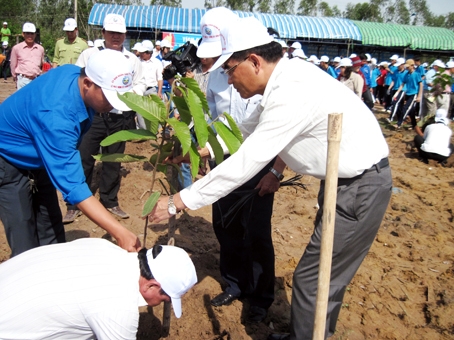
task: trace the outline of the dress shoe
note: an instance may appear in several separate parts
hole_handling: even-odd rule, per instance
[[[64,224],[68,224],[74,222],[75,219],[83,213],[79,210],[75,209],[76,210],[67,210],[67,212],[62,221]]]
[[[267,314],[267,309],[256,306],[251,306],[248,312],[248,316],[247,317],[246,322],[251,323],[259,323],[263,321],[266,318]]]
[[[118,217],[125,219],[129,218],[129,214],[125,212],[118,206],[111,208],[107,208],[107,210]]]
[[[211,305],[217,307],[225,305],[228,305],[235,300],[239,298],[226,292],[222,292],[222,293],[218,295],[214,298],[211,301]]]
[[[267,338],[267,340],[289,340],[290,338],[290,334],[288,333],[271,333]]]

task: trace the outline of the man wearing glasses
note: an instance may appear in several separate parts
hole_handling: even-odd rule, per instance
[[[35,42],[36,32],[36,28],[34,24],[28,22],[23,25],[22,34],[24,41],[14,46],[11,53],[10,66],[13,79],[16,83],[16,86],[18,90],[28,84],[41,74],[41,68],[44,58],[44,48]]]
[[[234,86],[243,98],[248,98],[256,94],[264,95],[256,109],[240,126],[245,140],[237,152],[197,182],[174,196],[169,207],[169,198],[161,197],[148,219],[157,222],[168,218],[183,208],[196,209],[215,202],[250,179],[277,155],[297,173],[311,175],[321,180],[318,200],[320,208],[317,213],[314,232],[296,269],[293,278],[290,334],[273,334],[270,339],[312,339],[313,333],[320,254],[327,153],[327,126],[329,113],[343,112],[342,137],[340,148],[333,256],[325,338],[334,333],[345,290],[368,252],[379,228],[391,196],[392,181],[388,158],[389,150],[376,118],[353,92],[323,71],[297,58],[282,59],[282,47],[269,36],[266,28],[254,17],[238,19],[221,31],[222,54],[212,69],[222,66],[228,73],[228,82]],[[328,102],[325,96],[327,89],[332,96]]]
[[[182,317],[181,298],[197,281],[195,269],[191,259],[183,249],[172,246],[155,246],[148,251],[144,248],[138,253],[129,253],[105,239],[80,239],[69,243],[39,247],[21,254],[0,265],[0,339],[96,339],[100,340],[127,339],[136,339],[139,317],[139,306],[156,306],[165,301],[171,301],[176,318]]]

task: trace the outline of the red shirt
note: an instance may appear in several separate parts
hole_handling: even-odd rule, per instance
[[[385,69],[381,69],[380,71],[381,75],[378,77],[376,81],[377,81],[377,85],[382,86],[384,85],[386,76],[387,75],[387,71]]]

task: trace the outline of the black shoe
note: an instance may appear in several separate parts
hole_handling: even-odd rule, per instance
[[[288,333],[271,333],[267,338],[267,340],[289,340],[290,338],[290,334]]]
[[[251,323],[259,323],[263,321],[266,318],[267,314],[267,309],[262,308],[257,306],[251,306],[249,310],[246,322]]]
[[[211,301],[211,305],[217,307],[225,305],[228,305],[235,300],[239,298],[226,292],[222,292],[222,293],[218,295],[214,298]]]

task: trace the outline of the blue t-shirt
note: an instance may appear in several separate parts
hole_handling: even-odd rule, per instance
[[[407,95],[413,95],[418,94],[419,90],[419,84],[422,82],[421,77],[419,73],[415,71],[412,73],[408,72],[403,80],[403,82],[406,86],[406,90],[405,91]]]
[[[390,85],[393,79],[393,74],[396,73],[398,68],[396,66],[392,65],[390,66],[389,67],[389,71],[385,79],[385,85],[388,86]]]
[[[397,90],[400,86],[402,84],[403,80],[408,72],[407,70],[400,72],[397,70],[393,75],[393,82],[394,80],[393,90]],[[405,91],[405,88],[403,88],[403,91]]]
[[[369,88],[371,85],[371,72],[370,67],[366,64],[364,64],[360,69],[364,76],[366,84]]]
[[[381,76],[380,68],[376,66],[372,72],[371,79],[371,87],[373,88],[377,87],[377,78]]]
[[[425,74],[426,73],[425,68],[421,65],[417,67],[415,71],[420,75],[421,79],[422,79],[422,78]]]
[[[337,75],[333,67],[329,66],[328,67],[326,70],[326,72],[334,78],[337,79]]]
[[[87,132],[93,120],[94,110],[86,107],[79,90],[78,80],[81,69],[74,65],[65,65],[50,71],[34,80],[29,84],[13,94],[0,105],[0,155],[9,162],[18,168],[27,170],[46,169],[53,184],[62,194],[64,199],[71,204],[79,203],[92,195],[89,187],[86,183],[80,155],[77,148],[81,141],[83,134]]]

